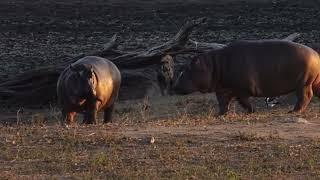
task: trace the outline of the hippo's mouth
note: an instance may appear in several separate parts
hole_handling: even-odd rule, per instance
[[[80,106],[86,103],[87,98],[83,97],[76,96],[72,96],[71,98],[71,102],[75,105],[80,105]]]
[[[83,104],[85,104],[86,100],[87,99],[80,99],[78,103],[81,107]]]
[[[206,93],[213,92],[211,90],[207,89],[200,89],[199,92],[202,93]]]

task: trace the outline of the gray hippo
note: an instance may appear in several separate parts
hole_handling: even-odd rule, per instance
[[[83,123],[96,123],[97,112],[104,109],[104,122],[111,122],[111,117],[115,102],[117,98],[121,82],[121,75],[117,67],[110,61],[101,57],[87,56],[73,63],[65,69],[60,75],[57,84],[57,91],[58,101],[62,109],[62,114],[67,124],[73,123],[75,114],[78,113],[84,113],[84,118]]]
[[[319,97],[320,93],[320,61],[318,53],[312,49],[304,45],[284,40],[258,40],[254,41],[236,41],[221,49],[207,52],[195,57],[178,78],[173,88],[177,94],[188,94],[195,91],[206,92],[216,92],[216,96],[219,104],[219,114],[222,115],[228,112],[230,103],[233,98],[236,98],[240,105],[246,109],[251,113],[255,111],[253,106],[249,103],[249,97],[275,97],[293,92],[296,92],[297,102],[292,112],[303,112],[306,108],[314,94]]]

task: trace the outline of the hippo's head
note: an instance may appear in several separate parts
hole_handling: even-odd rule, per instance
[[[189,94],[193,92],[199,91],[203,93],[210,92],[212,88],[212,64],[210,61],[211,60],[206,54],[202,54],[193,58],[192,60],[184,69],[179,75],[174,85],[174,89],[175,93],[180,94]]]
[[[70,69],[73,73],[73,82],[72,82],[74,86],[75,94],[83,98],[85,98],[89,95],[90,96],[95,96],[96,94],[95,86],[96,84],[96,78],[92,66],[87,64],[71,64],[70,67]]]

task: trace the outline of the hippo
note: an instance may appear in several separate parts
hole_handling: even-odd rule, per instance
[[[281,103],[277,100],[281,97],[266,97],[265,99],[265,103],[267,107],[273,107],[278,104],[279,104]],[[319,54],[320,54],[320,44],[312,44],[308,47],[310,47],[314,50]]]
[[[181,72],[174,85],[174,91],[178,94],[188,94],[197,91],[204,93],[209,92],[215,92],[219,107],[219,116],[228,112],[231,100],[235,97],[240,105],[250,113],[256,112],[249,100],[250,97],[277,97],[291,92],[295,92],[297,99],[294,109],[289,112],[295,112],[299,113],[304,112],[314,94],[319,97],[320,95],[320,61],[318,53],[312,49],[302,44],[284,40],[240,40],[232,43],[223,48],[206,52],[194,57],[184,70]]]
[[[90,124],[97,123],[96,117],[98,111],[103,110],[104,112],[104,123],[111,122],[112,113],[114,108],[115,101],[117,100],[119,90],[121,82],[121,74],[115,64],[108,60],[100,57],[92,56],[87,56],[73,63],[64,69],[64,70],[60,75],[57,84],[57,91],[58,101],[61,107],[62,115],[67,124],[73,123],[76,113],[80,113],[84,114],[83,123]]]

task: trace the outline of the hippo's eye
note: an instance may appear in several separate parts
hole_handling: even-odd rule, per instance
[[[81,77],[84,77],[84,71],[80,71],[79,74]]]
[[[91,78],[92,75],[89,73],[85,71],[81,71],[77,73],[80,78],[82,79],[86,79]]]

